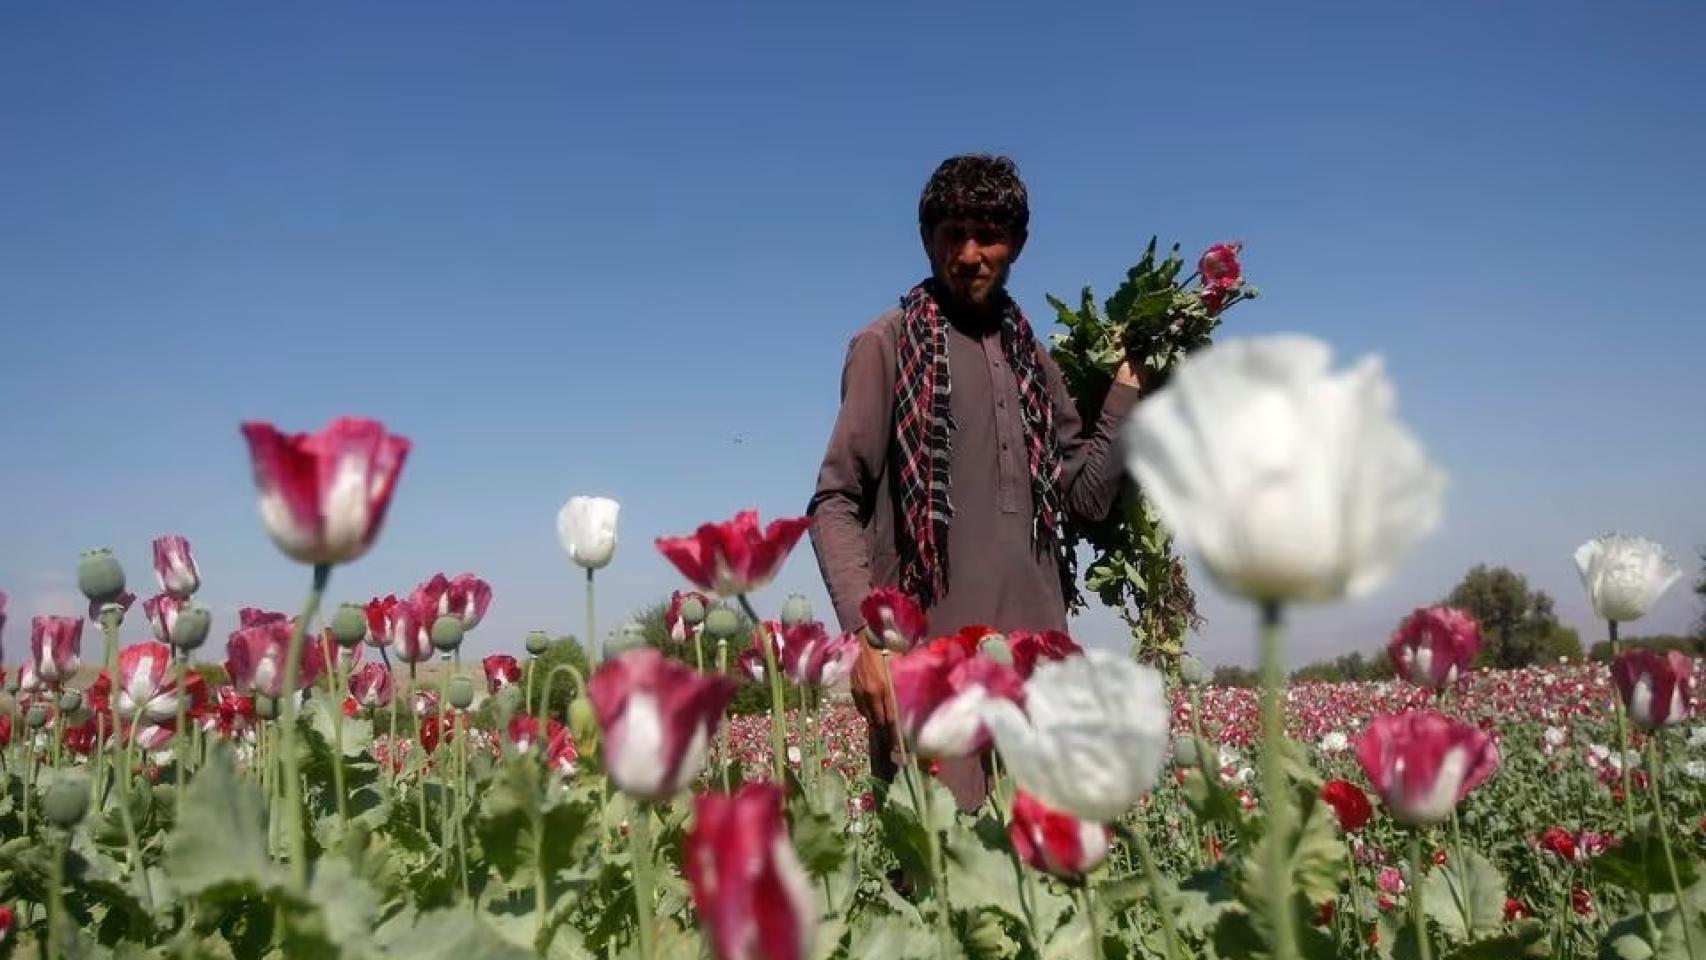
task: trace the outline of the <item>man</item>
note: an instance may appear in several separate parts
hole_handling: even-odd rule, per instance
[[[930,177],[919,203],[920,232],[932,274],[853,337],[844,362],[840,407],[809,508],[813,547],[843,630],[864,627],[858,605],[875,586],[896,585],[925,607],[932,637],[980,623],[1002,631],[1065,629],[1063,529],[1069,517],[1102,520],[1117,502],[1123,470],[1117,430],[1139,397],[1139,381],[1129,360],[1120,367],[1093,430],[1086,431],[1060,373],[1006,290],[1007,275],[1026,243],[1029,217],[1027,190],[1009,159],[979,155],[949,158]],[[887,781],[893,778],[896,710],[885,689],[883,653],[866,647],[850,678],[855,703],[870,724],[873,771]],[[940,774],[964,807],[980,804],[987,787],[980,762],[945,763]]]

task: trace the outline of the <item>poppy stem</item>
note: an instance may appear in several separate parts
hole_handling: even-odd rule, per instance
[[[596,639],[594,572],[593,568],[587,568],[586,573],[585,604],[586,616],[586,649],[593,665],[600,664],[603,660],[602,644],[598,643]]]
[[[650,817],[651,813],[648,802],[637,802],[631,826],[630,835],[639,952],[640,960],[651,960],[655,957],[653,905],[652,898]]]
[[[723,792],[730,793],[731,760],[729,744],[729,732],[731,724],[724,722],[719,724],[719,749],[718,753]],[[728,645],[726,638],[718,638],[717,643],[718,669],[719,676],[727,676]]]
[[[744,612],[753,623],[766,666],[771,693],[771,729],[773,778],[778,785],[786,789],[786,734],[785,701],[775,647],[769,635],[769,628],[756,612],[745,594],[738,594],[739,602]]]
[[[1137,849],[1143,869],[1148,880],[1156,911],[1160,919],[1164,940],[1165,950],[1168,960],[1177,960],[1180,955],[1180,941],[1174,926],[1172,913],[1163,896],[1163,877],[1158,867],[1148,839],[1146,826],[1139,824],[1124,829],[1125,834]]]
[[[1420,829],[1412,829],[1410,844],[1410,873],[1408,893],[1410,902],[1412,922],[1417,940],[1418,950],[1421,960],[1432,960],[1432,951],[1426,928],[1426,920],[1422,905],[1422,850]]]
[[[1668,831],[1660,784],[1663,778],[1662,758],[1659,752],[1657,730],[1648,739],[1647,746],[1650,786],[1654,812],[1654,826],[1659,835],[1673,892],[1677,901],[1679,913],[1684,911],[1685,901]],[[1684,915],[1681,923],[1686,955],[1692,958],[1703,955],[1696,952],[1690,924]]]
[[[1268,807],[1267,842],[1263,843],[1263,882],[1274,929],[1273,955],[1280,960],[1290,960],[1297,956],[1294,912],[1291,907],[1292,885],[1288,847],[1292,816],[1289,778],[1285,771],[1284,684],[1282,607],[1277,601],[1264,601],[1261,606],[1261,644],[1263,739],[1261,766],[1264,799]]]
[[[1612,696],[1618,748],[1617,762],[1621,776],[1622,790],[1622,805],[1624,809],[1628,836],[1632,838],[1638,835],[1632,777],[1628,757],[1629,749],[1628,726],[1623,701],[1614,691]],[[1650,906],[1650,891],[1643,891],[1640,899],[1645,923],[1649,936],[1649,943],[1656,944],[1660,943],[1660,935]],[[1617,621],[1607,619],[1608,639],[1613,661],[1620,654],[1619,629]]]
[[[301,612],[292,626],[286,658],[280,701],[281,748],[284,773],[284,799],[289,832],[287,836],[293,885],[298,893],[305,891],[307,883],[307,851],[303,820],[303,791],[296,747],[297,683],[305,636],[312,620],[318,610],[332,570],[331,564],[316,564],[313,569],[312,586]]]

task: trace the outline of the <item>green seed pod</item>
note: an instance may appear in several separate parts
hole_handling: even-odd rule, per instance
[[[21,682],[17,671],[13,671],[6,674],[4,680],[3,687],[6,693],[15,695],[21,687]]]
[[[75,689],[66,689],[61,692],[57,701],[60,712],[67,714],[74,714],[82,709],[83,699],[81,692]]]
[[[733,610],[725,606],[719,605],[708,611],[704,624],[705,633],[711,638],[720,640],[733,638],[739,631],[739,619]]]
[[[690,595],[682,600],[679,610],[679,614],[682,621],[689,626],[696,627],[702,624],[705,620],[707,613],[705,605],[697,595]]]
[[[1010,646],[1003,635],[996,633],[991,633],[982,638],[979,646],[980,652],[991,661],[1005,665],[1011,665],[1013,661]]]
[[[587,744],[597,736],[597,728],[596,717],[591,704],[583,694],[572,699],[568,712],[570,731],[577,744]]]
[[[531,655],[536,657],[541,655],[547,651],[551,645],[550,637],[545,631],[535,630],[528,633],[525,639],[525,649]]]
[[[518,685],[511,685],[500,689],[494,698],[496,717],[500,729],[507,728],[510,719],[522,708],[523,688]]]
[[[64,829],[71,829],[82,821],[88,810],[90,789],[86,777],[80,773],[73,772],[62,775],[48,788],[43,799],[43,810],[49,821]]]
[[[119,597],[124,591],[126,583],[122,566],[109,548],[99,548],[84,552],[80,557],[77,570],[79,589],[92,603],[106,603]]]
[[[1011,949],[1011,942],[1007,937],[997,914],[990,910],[979,910],[968,923],[966,930],[967,941],[972,956],[1001,956]]]
[[[31,730],[39,730],[45,727],[50,717],[50,712],[47,705],[38,702],[31,705],[25,717],[25,723]]]
[[[781,621],[785,627],[797,626],[812,620],[813,610],[807,598],[800,594],[794,593],[788,596],[783,605],[781,615]]]
[[[262,720],[275,720],[279,714],[279,704],[277,699],[257,694],[254,698],[256,716]]]
[[[463,676],[451,677],[448,683],[448,695],[451,706],[459,710],[466,710],[474,700],[474,686],[470,678]]]
[[[1179,671],[1181,682],[1191,686],[1198,686],[1203,684],[1205,678],[1203,664],[1194,656],[1187,654],[1181,657],[1179,664]]]
[[[611,639],[607,646],[607,656],[614,656],[647,646],[647,639],[642,625],[636,622],[629,622],[622,627]]]
[[[186,653],[202,646],[209,632],[211,621],[210,611],[205,607],[197,604],[180,611],[173,626],[170,637],[172,645],[177,649]]]
[[[332,618],[331,627],[334,639],[342,648],[353,649],[366,639],[368,632],[368,624],[364,607],[351,603],[342,603]]]
[[[431,632],[431,643],[439,651],[447,653],[458,649],[464,637],[464,626],[459,618],[447,615],[439,617],[433,624]]]
[[[1182,734],[1174,737],[1173,742],[1173,758],[1176,766],[1187,769],[1197,767],[1201,761],[1196,741],[1192,736]]]

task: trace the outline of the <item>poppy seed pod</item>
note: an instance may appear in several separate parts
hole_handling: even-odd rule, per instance
[[[988,634],[980,642],[979,649],[984,657],[996,663],[1007,665],[1012,665],[1013,661],[1012,651],[1005,637],[999,634]]]
[[[1198,767],[1200,761],[1200,757],[1196,741],[1193,737],[1185,735],[1175,735],[1173,743],[1173,754],[1174,762],[1177,767],[1186,769]]]
[[[647,641],[643,626],[636,622],[629,622],[619,629],[609,642],[607,649],[607,656],[615,656],[625,652],[647,646]]]
[[[206,607],[199,605],[194,605],[179,612],[173,624],[170,634],[170,639],[172,646],[183,652],[192,651],[202,646],[210,630],[211,620],[210,613]]]
[[[1181,657],[1179,663],[1179,673],[1181,681],[1187,685],[1196,686],[1201,685],[1205,679],[1204,667],[1201,661],[1192,655],[1186,654]]]
[[[351,649],[362,643],[367,637],[368,623],[364,607],[353,603],[343,603],[332,617],[331,628],[334,640],[344,649]]]
[[[82,821],[88,810],[90,792],[86,777],[78,773],[68,773],[55,780],[46,792],[43,801],[43,810],[50,821],[63,829],[71,829]]]
[[[99,548],[84,552],[79,560],[77,572],[79,589],[92,603],[105,603],[119,597],[125,591],[126,581],[122,566],[109,548]]]
[[[25,723],[31,730],[39,730],[45,727],[50,717],[50,713],[47,705],[39,702],[31,706],[25,716]]]
[[[725,606],[714,606],[707,614],[704,623],[704,628],[707,635],[714,639],[724,640],[733,638],[739,632],[739,619],[733,610]]]
[[[813,611],[810,602],[802,595],[798,593],[791,593],[784,602],[781,614],[781,621],[784,626],[793,627],[809,621],[813,618]]]
[[[57,703],[59,710],[64,714],[75,714],[82,708],[83,700],[81,692],[75,689],[67,689],[60,693]]]
[[[541,630],[535,630],[528,633],[524,642],[525,649],[531,655],[536,657],[541,655],[549,649],[551,642],[549,635]]]
[[[681,603],[679,611],[682,621],[688,625],[696,627],[704,623],[707,613],[705,605],[697,595],[684,598]]]
[[[277,718],[279,711],[279,706],[277,698],[257,694],[254,698],[254,708],[256,717],[262,720],[273,720]]]
[[[464,632],[462,621],[457,616],[439,616],[434,622],[431,629],[431,642],[434,648],[446,653],[456,650],[462,643]]]
[[[466,710],[471,704],[474,697],[474,687],[472,682],[467,676],[458,676],[450,679],[448,686],[448,695],[451,706],[459,710]]]

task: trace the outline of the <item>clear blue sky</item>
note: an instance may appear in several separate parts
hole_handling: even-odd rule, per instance
[[[80,548],[111,544],[149,592],[148,540],[167,531],[193,539],[222,634],[240,604],[295,609],[307,578],[262,536],[237,421],[250,417],[308,429],[341,412],[378,416],[417,442],[380,543],[333,580],[335,600],[405,590],[434,571],[482,573],[497,597],[473,650],[516,649],[527,628],[579,629],[581,589],[554,539],[554,512],[574,492],[620,497],[623,541],[602,593],[603,625],[679,584],[650,541],[753,504],[767,516],[803,511],[833,415],[846,338],[924,272],[914,224],[917,190],[942,156],[971,149],[1010,152],[1033,191],[1033,236],[1013,283],[1033,318],[1046,319],[1045,293],[1108,292],[1153,232],[1189,247],[1238,238],[1265,299],[1232,313],[1226,335],[1302,330],[1330,341],[1344,360],[1374,351],[1386,356],[1404,414],[1452,479],[1444,528],[1373,598],[1299,616],[1294,658],[1378,645],[1403,611],[1439,596],[1474,561],[1510,564],[1553,593],[1572,622],[1587,627],[1569,552],[1582,538],[1616,527],[1664,541],[1694,575],[1706,533],[1700,269],[1705,260],[1706,15],[1697,4],[1314,4],[1308,16],[1270,4],[709,4],[519,3],[71,4],[18,0],[0,10],[0,449],[0,587],[14,595],[7,659],[24,650],[30,613],[77,610],[70,577]],[[1204,585],[1207,660],[1250,660],[1250,616]],[[774,607],[789,588],[824,598],[808,546],[763,601]],[[1635,633],[1682,628],[1698,610],[1684,584]],[[1078,624],[1088,642],[1121,642],[1108,617]]]

